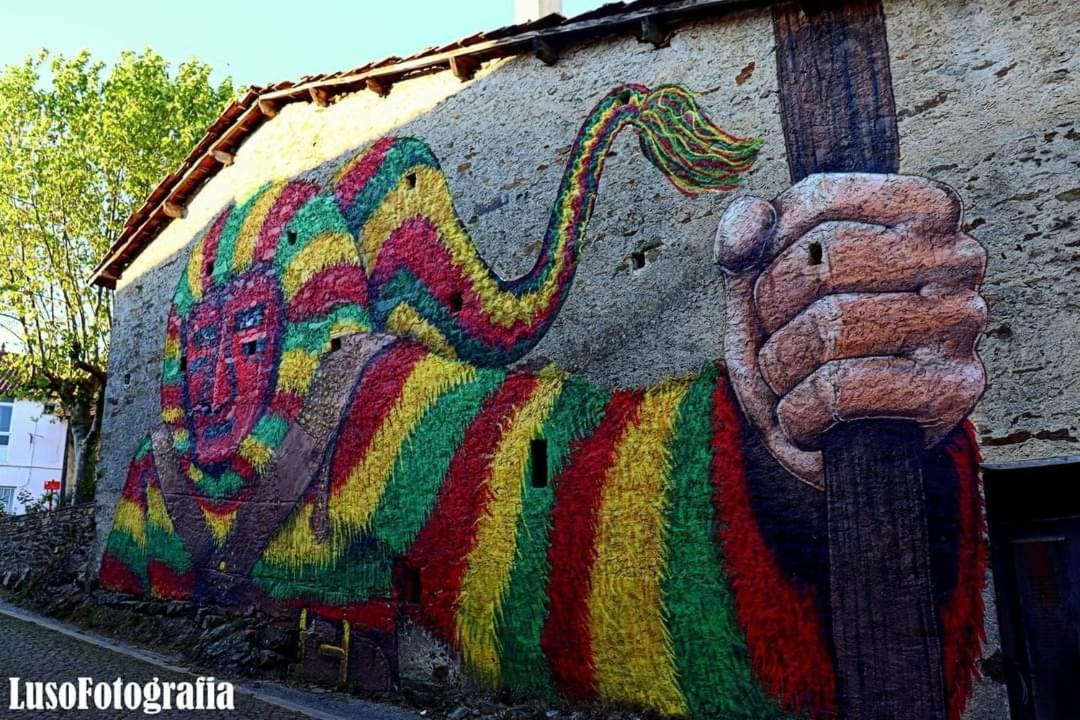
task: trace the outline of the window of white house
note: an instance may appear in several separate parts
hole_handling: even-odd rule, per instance
[[[0,509],[8,513],[12,513],[14,509],[15,492],[16,488],[8,486],[6,487],[0,487]]]
[[[10,398],[0,398],[0,464],[4,464],[7,462],[14,400]]]

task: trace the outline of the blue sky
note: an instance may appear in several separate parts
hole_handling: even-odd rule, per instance
[[[152,48],[174,63],[194,56],[214,66],[216,81],[229,74],[238,85],[265,84],[309,74],[347,69],[391,55],[405,56],[423,48],[513,23],[513,0],[302,0],[286,3],[279,0],[186,0],[166,3],[159,0],[24,0],[17,2],[0,3],[0,66],[16,63],[40,48],[71,55],[86,47],[99,59],[110,62],[124,49]],[[563,0],[563,15],[573,15],[598,6],[605,0]]]

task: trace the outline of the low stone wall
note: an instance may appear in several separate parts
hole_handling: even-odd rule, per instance
[[[51,512],[37,512],[24,515],[0,517],[0,595],[44,598],[56,594],[52,590],[65,586],[76,591],[85,587],[94,575],[91,560],[94,548],[95,528],[94,504],[72,506]]]
[[[187,659],[203,666],[226,668],[249,676],[265,669],[284,669],[295,650],[295,640],[284,627],[276,626],[250,608],[217,608],[185,602],[146,601],[97,590],[94,553],[95,506],[87,503],[55,511],[0,517],[0,597],[28,608],[96,630],[116,638],[167,651],[177,651]]]

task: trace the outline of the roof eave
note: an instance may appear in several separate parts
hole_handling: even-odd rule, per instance
[[[528,23],[470,36],[440,48],[428,49],[406,59],[390,58],[347,72],[303,78],[298,83],[282,82],[263,88],[253,87],[229,106],[214,122],[177,171],[163,179],[139,209],[128,219],[122,232],[93,271],[88,282],[112,289],[133,259],[142,252],[211,177],[226,163],[221,158],[230,157],[244,140],[284,105],[296,102],[318,102],[324,105],[331,96],[368,89],[384,95],[394,83],[417,75],[451,69],[463,82],[469,79],[482,62],[530,52],[552,65],[560,48],[584,38],[594,38],[634,29],[641,41],[661,45],[672,22],[741,9],[773,5],[776,0],[639,0],[629,3],[614,2],[570,19],[555,15]]]

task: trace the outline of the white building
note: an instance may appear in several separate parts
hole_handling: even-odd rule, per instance
[[[48,413],[42,403],[16,399],[5,394],[4,379],[0,376],[0,508],[10,514],[21,514],[25,507],[16,499],[25,490],[33,501],[45,495],[47,481],[61,481],[66,437],[66,422]]]

